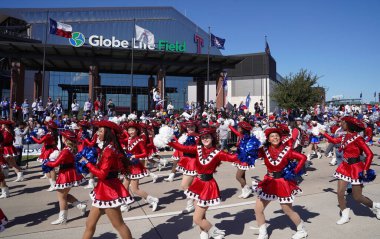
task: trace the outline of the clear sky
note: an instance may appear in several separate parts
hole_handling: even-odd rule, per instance
[[[19,0],[15,1],[0,1],[0,8],[15,8],[19,7],[28,8],[65,7],[127,6],[172,6],[185,15],[191,20],[205,30],[210,26],[214,34],[226,39],[224,55],[247,53],[263,52],[265,47],[264,35],[267,35],[272,56],[277,60],[277,72],[283,76],[297,72],[303,67],[320,76],[319,84],[327,88],[327,100],[336,95],[342,95],[346,98],[359,98],[360,93],[363,92],[363,99],[367,101],[374,100],[374,92],[380,93],[380,75],[377,71],[380,66],[380,0],[269,0],[185,0],[101,0],[52,1],[40,0]]]

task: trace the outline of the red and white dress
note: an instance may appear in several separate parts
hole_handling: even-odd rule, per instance
[[[183,153],[178,153],[178,155],[180,158],[177,165],[176,170],[180,172],[184,175],[191,176],[195,176],[197,175],[196,166],[196,154],[192,153],[181,152]],[[199,138],[197,134],[191,135],[190,135],[186,133],[184,137],[186,137],[185,142],[187,139],[187,137],[192,136],[195,138],[195,142],[194,147],[197,141],[198,143]],[[190,146],[192,145],[188,145],[186,146]],[[181,135],[180,139],[182,137]]]
[[[99,208],[115,208],[120,206],[124,204],[131,204],[134,200],[121,182],[118,177],[118,173],[123,166],[121,160],[120,155],[114,147],[109,143],[103,150],[100,154],[98,162],[96,166],[95,166],[90,163],[86,165],[91,173],[98,178],[98,182],[96,186],[90,194],[90,196],[93,201],[92,206]]]
[[[82,129],[78,132],[77,137],[77,144],[78,152],[82,151],[84,147],[88,146],[86,144],[86,140],[90,140],[87,138],[88,134],[84,133],[83,129]]]
[[[65,147],[60,153],[56,160],[54,161],[47,162],[46,165],[54,168],[59,166],[59,170],[55,186],[55,189],[63,189],[67,188],[76,187],[85,182],[85,180],[81,174],[78,174],[74,166],[75,158],[74,154],[71,151],[69,147]]]
[[[4,153],[3,147],[0,143],[0,169],[1,171],[3,167],[7,167],[8,163],[7,165],[7,162],[3,156],[3,151]]]
[[[51,153],[52,153],[56,150],[58,150],[57,146],[56,146],[57,144],[51,132],[49,132],[45,135],[41,137],[43,138],[39,139],[35,138],[37,137],[32,136],[32,138],[35,142],[39,144],[43,144],[42,151],[41,149],[41,154],[37,160],[41,162],[47,159],[48,160]]]
[[[15,147],[13,146],[14,136],[10,133],[8,129],[2,129],[1,132],[3,136],[3,144],[2,142],[3,148],[3,157],[5,158],[9,157],[13,157],[17,156],[17,151]]]
[[[365,142],[363,137],[356,133],[348,133],[340,137],[334,138],[324,132],[324,137],[326,137],[329,142],[336,144],[341,144],[339,150],[339,151],[343,151],[343,162],[339,165],[334,174],[334,177],[351,183],[353,185],[360,185],[364,183],[359,178],[359,173],[370,168],[371,163],[373,158],[373,153]],[[360,157],[364,151],[366,157],[365,162],[361,161]]]
[[[127,175],[128,179],[136,180],[139,179],[143,178],[150,175],[149,171],[148,171],[140,160],[136,160],[137,159],[141,159],[142,160],[146,158],[147,157],[147,153],[145,141],[141,138],[139,137],[135,137],[133,138],[129,137],[126,142],[124,151],[125,150],[127,154],[130,154],[134,155],[135,159],[131,163],[131,164],[128,169],[129,174]]]
[[[241,170],[246,171],[252,169],[256,168],[255,167],[254,165],[249,165],[248,163],[239,161],[237,162],[232,163],[233,166]],[[243,137],[243,135],[233,127],[231,126],[229,126],[230,130],[237,136],[237,141],[236,146],[239,147],[240,143],[240,141]]]
[[[193,199],[197,201],[197,205],[203,207],[214,206],[220,204],[221,201],[219,188],[217,183],[213,176],[216,171],[216,169],[222,161],[233,162],[239,161],[236,155],[230,154],[223,151],[220,151],[213,147],[209,148],[204,147],[199,145],[195,146],[185,146],[178,143],[169,143],[168,145],[172,147],[185,153],[191,153],[196,155],[195,162],[196,171],[198,172],[198,176],[194,178],[194,179],[191,185],[185,192],[186,195],[189,199]]]
[[[5,215],[1,208],[0,209],[0,232],[4,231],[5,229],[4,225],[5,226],[8,222],[8,219]]]
[[[262,181],[257,185],[252,188],[258,193],[258,195],[261,199],[270,201],[277,200],[281,203],[292,203],[294,200],[294,196],[302,192],[302,190],[297,186],[296,182],[292,181],[286,180],[282,177],[282,170],[288,165],[289,161],[295,160],[299,161],[294,173],[297,173],[301,170],[307,158],[306,156],[293,150],[287,145],[282,144],[275,148],[271,146],[269,148],[265,147],[259,149],[259,157],[264,157],[264,162],[267,168],[267,173]]]

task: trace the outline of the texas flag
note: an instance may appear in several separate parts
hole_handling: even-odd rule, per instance
[[[72,26],[70,25],[59,22],[56,21],[50,18],[50,34],[54,34],[59,36],[67,38],[71,38],[72,36]]]

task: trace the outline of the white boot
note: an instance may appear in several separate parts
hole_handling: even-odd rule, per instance
[[[194,200],[192,199],[188,199],[187,201],[187,205],[185,209],[185,210],[182,211],[182,213],[186,214],[191,213],[195,211],[194,202]]]
[[[88,185],[83,188],[87,189],[93,189],[95,186],[95,180],[92,178],[90,178],[88,182]]]
[[[77,201],[73,203],[73,206],[77,206],[75,207],[80,210],[81,214],[81,216],[84,216],[86,211],[87,206],[86,203],[78,201]]]
[[[176,173],[170,173],[168,177],[164,179],[164,181],[171,182],[174,180],[175,174]]]
[[[212,226],[208,232],[208,236],[211,238],[218,239],[223,239],[225,235],[225,231],[223,230],[218,229],[217,227],[213,226],[213,228]]]
[[[336,224],[341,225],[346,223],[350,221],[349,212],[350,214],[350,210],[351,209],[347,208],[345,209],[340,213],[342,214],[340,219],[336,222]]]
[[[120,208],[121,212],[123,212],[127,211],[127,213],[130,209],[130,206],[128,205],[123,204],[123,206],[122,204]]]
[[[152,178],[152,182],[155,183],[156,183],[156,182],[158,178],[158,176],[156,174],[152,173],[150,173],[150,175]]]
[[[59,212],[59,216],[58,219],[50,223],[53,225],[65,224],[67,221],[67,215],[68,211],[66,210],[61,211]]]
[[[15,181],[13,182],[19,182],[24,181],[23,172],[18,172],[17,175],[17,177]]]
[[[49,189],[46,190],[49,192],[51,192],[55,190],[55,185],[56,181],[52,180],[54,179],[49,178],[50,185]]]
[[[4,198],[8,198],[9,196],[9,188],[7,187],[3,187],[5,188],[1,188],[1,192],[2,192],[0,196],[0,199]]]
[[[201,231],[200,234],[200,239],[209,239],[208,233],[204,231]]]
[[[168,160],[166,159],[162,159],[162,157],[159,161],[160,165],[162,165],[163,167],[167,167],[166,166],[168,162]]]
[[[300,224],[297,227],[297,231],[292,237],[292,239],[299,239],[306,238],[308,235],[306,231],[304,226],[304,222],[301,220]]]
[[[159,199],[151,196],[149,194],[146,200],[150,205],[151,207],[152,205],[152,210],[153,212],[156,211],[158,205]]]
[[[377,203],[373,202],[373,206],[372,209],[373,211],[376,215],[377,219],[379,219],[380,221],[380,203]]]
[[[46,173],[43,173],[43,176],[40,177],[40,179],[44,179],[48,178]]]
[[[259,229],[259,235],[257,239],[268,239],[268,236],[266,224],[264,224],[260,226]]]
[[[322,156],[321,153],[317,152],[317,156],[319,160]]]
[[[242,192],[241,198],[245,199],[249,197],[251,195],[252,191],[252,189],[247,185],[246,184],[242,190],[243,194]]]
[[[336,157],[333,157],[329,164],[332,166],[335,166],[337,164]]]

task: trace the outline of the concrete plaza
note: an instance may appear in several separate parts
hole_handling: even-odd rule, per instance
[[[348,195],[348,205],[352,210],[350,223],[339,226],[334,223],[340,218],[336,195],[336,180],[332,177],[335,167],[329,165],[329,158],[323,157],[319,159],[313,158],[313,163],[308,174],[300,185],[304,193],[295,199],[294,208],[304,221],[310,238],[354,239],[358,238],[365,239],[380,238],[379,222],[371,210],[353,201],[352,197]],[[18,183],[12,182],[15,178],[13,171],[7,181],[10,189],[11,198],[0,200],[0,205],[10,220],[4,232],[0,233],[0,238],[28,238],[33,239],[52,238],[56,239],[81,238],[84,230],[86,217],[81,217],[78,209],[74,208],[69,208],[69,222],[64,225],[54,226],[49,223],[56,219],[59,211],[56,193],[46,191],[48,184],[47,179],[40,179],[40,167],[38,162],[31,162],[29,169],[25,172],[26,180]],[[166,182],[162,179],[169,174],[170,167],[167,167],[160,172],[156,172],[160,177],[155,185],[150,178],[141,179],[141,188],[145,190],[150,194],[160,198],[160,202],[157,212],[152,212],[147,203],[136,196],[131,211],[123,213],[126,223],[130,228],[134,238],[151,239],[182,239],[199,238],[198,228],[192,226],[192,216],[180,214],[186,203],[184,195],[180,188],[181,177],[179,173],[173,182]],[[206,217],[220,229],[226,230],[226,238],[230,239],[243,238],[256,238],[259,230],[251,229],[257,227],[253,210],[255,198],[241,199],[237,198],[241,191],[238,183],[235,178],[236,169],[228,163],[223,163],[219,168],[215,176],[220,188],[223,201],[220,205],[209,209]],[[265,211],[268,225],[268,229],[271,239],[278,239],[291,238],[296,228],[281,210],[279,203],[275,201],[270,204]],[[94,238],[105,239],[119,238],[105,214],[99,221]],[[363,194],[375,201],[380,201],[380,177],[373,182],[365,186]],[[265,173],[265,167],[258,161],[255,169],[248,172],[247,177],[249,184],[254,179],[260,180]],[[86,200],[90,209],[89,191],[81,187],[77,187],[70,192],[80,200]],[[375,154],[372,167],[379,175],[380,171],[379,157],[380,153],[380,145],[375,145],[371,147]],[[164,157],[169,157],[170,153],[165,151]]]

